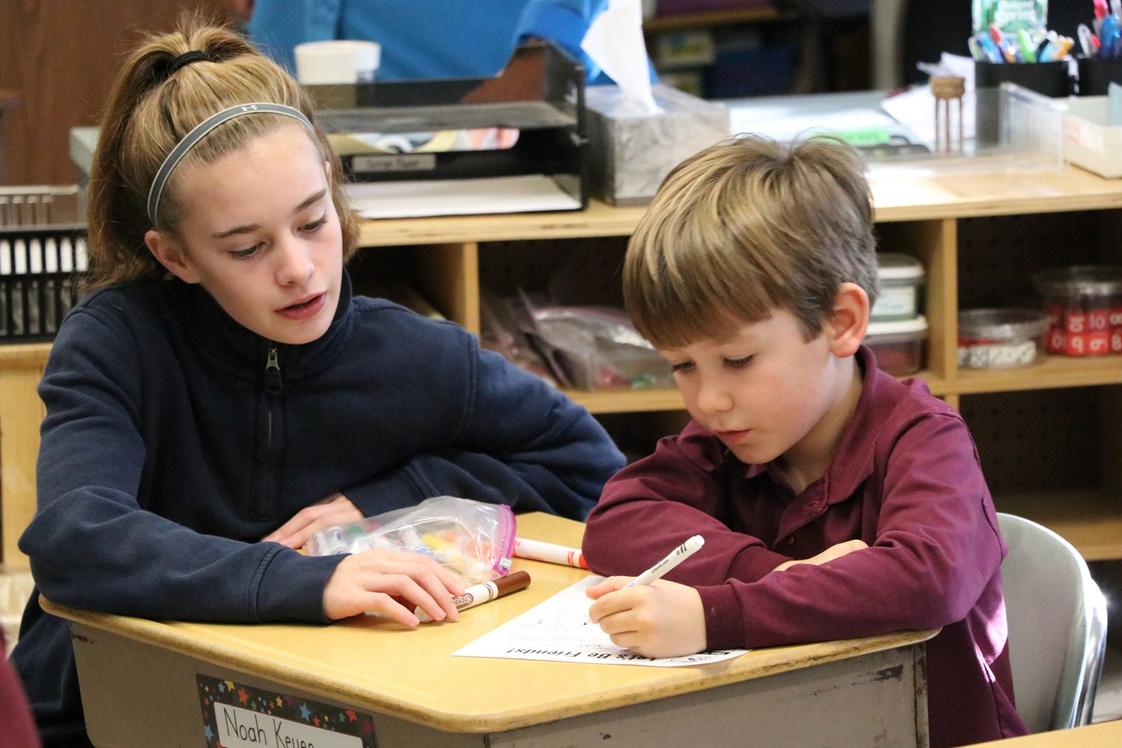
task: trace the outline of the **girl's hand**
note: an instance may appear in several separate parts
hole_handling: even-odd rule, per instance
[[[413,611],[418,605],[435,621],[458,620],[458,612],[452,600],[453,596],[463,594],[464,587],[454,574],[429,557],[403,550],[377,549],[351,555],[341,561],[328,581],[323,594],[324,612],[329,619],[335,620],[369,612],[380,614],[409,627],[418,626],[419,620]]]
[[[832,560],[843,557],[854,551],[869,548],[863,540],[855,539],[833,545],[816,555],[807,559],[794,559],[783,563],[777,566],[773,571],[781,571],[800,564],[820,565]]]
[[[630,581],[631,577],[611,577],[587,590],[588,596],[595,600],[589,610],[590,621],[600,625],[616,645],[627,648],[647,657],[669,657],[696,653],[706,649],[706,633],[703,608],[697,589],[665,580],[656,580],[652,585],[639,585],[625,590],[621,588]]]
[[[313,534],[329,527],[357,521],[363,519],[363,514],[347,497],[339,493],[301,510],[283,525],[261,540],[276,542],[291,548],[301,548]]]

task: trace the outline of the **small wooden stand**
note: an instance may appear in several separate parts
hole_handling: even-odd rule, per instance
[[[932,76],[930,80],[930,86],[935,99],[935,151],[940,152],[962,151],[964,127],[963,122],[963,104],[962,100],[965,90],[965,79],[957,76]],[[957,140],[952,144],[951,109],[952,100],[957,102]]]

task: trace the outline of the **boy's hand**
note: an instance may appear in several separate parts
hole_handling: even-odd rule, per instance
[[[351,555],[341,561],[328,581],[323,594],[324,612],[329,619],[335,620],[369,612],[381,614],[409,627],[418,626],[419,620],[412,610],[419,606],[435,621],[458,620],[458,612],[452,600],[453,596],[463,594],[464,587],[454,574],[431,558],[412,552],[387,549],[376,549]]]
[[[695,588],[659,579],[650,585],[639,585],[625,590],[621,588],[630,581],[631,577],[611,577],[587,590],[587,595],[595,600],[589,610],[590,622],[600,625],[616,645],[627,648],[647,657],[669,657],[696,653],[706,649],[706,635],[704,615],[700,596]]]
[[[820,553],[807,559],[794,559],[783,563],[777,566],[773,571],[781,571],[799,564],[819,565],[846,555],[854,551],[868,548],[867,544],[861,540],[855,539],[833,545]]]
[[[362,512],[345,496],[339,493],[303,509],[279,528],[261,540],[276,542],[291,548],[301,548],[313,534],[329,527],[357,521],[363,518]]]

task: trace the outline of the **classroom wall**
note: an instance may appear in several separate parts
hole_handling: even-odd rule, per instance
[[[229,18],[229,0],[0,0],[0,90],[16,92],[22,101],[3,115],[6,184],[73,184],[78,178],[69,157],[68,134],[71,127],[95,124],[112,76],[124,52],[138,39],[141,30],[168,30],[181,10],[195,8]]]

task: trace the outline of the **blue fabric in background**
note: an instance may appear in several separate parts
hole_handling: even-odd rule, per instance
[[[335,39],[377,40],[383,50],[377,80],[478,77],[493,76],[502,69],[518,42],[529,37],[551,38],[585,64],[588,82],[608,82],[579,46],[590,21],[607,5],[605,0],[257,0],[248,27],[249,38],[262,50],[294,72],[294,48],[297,43]]]

